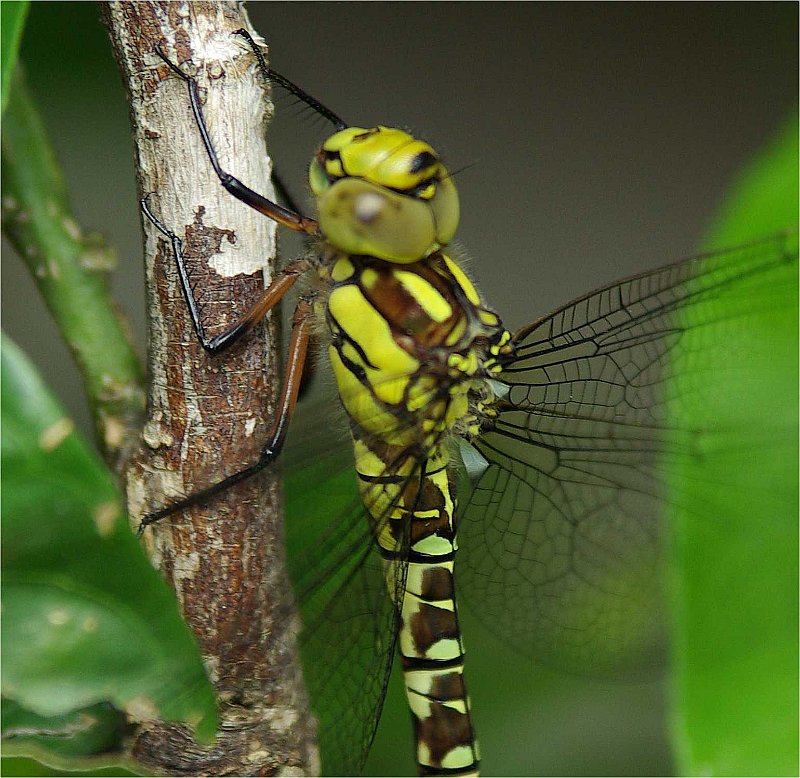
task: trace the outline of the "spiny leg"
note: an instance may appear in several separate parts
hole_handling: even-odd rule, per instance
[[[341,118],[326,106],[285,77],[267,65],[259,47],[248,31],[243,28],[234,30],[234,34],[241,36],[248,42],[256,58],[263,75],[269,80],[276,83],[310,107],[321,116],[331,122],[337,131],[349,127]]]
[[[302,231],[314,236],[318,231],[318,222],[288,208],[283,207],[251,189],[238,179],[222,168],[210,137],[200,103],[199,91],[196,80],[184,72],[168,58],[160,47],[156,46],[155,51],[170,69],[187,84],[192,111],[208,156],[214,170],[224,188],[236,198],[280,224],[296,231]]]
[[[302,297],[294,312],[291,335],[289,344],[285,377],[283,383],[276,416],[271,429],[268,440],[256,462],[210,486],[159,510],[145,515],[140,524],[137,534],[141,536],[145,528],[174,513],[190,507],[204,503],[214,496],[264,469],[268,465],[278,456],[284,444],[289,423],[296,404],[302,376],[303,368],[306,358],[313,314],[310,301]]]
[[[146,515],[139,526],[139,535],[148,526],[177,511],[201,503],[261,470],[275,459],[282,447],[300,388],[310,335],[311,304],[302,298],[294,313],[287,365],[287,373],[282,390],[278,412],[267,443],[257,462],[211,486],[160,510]],[[141,202],[142,210],[150,221],[170,241],[182,289],[198,340],[209,353],[216,353],[231,345],[260,321],[277,303],[294,284],[299,276],[312,266],[306,259],[295,260],[275,276],[269,286],[254,304],[230,328],[210,339],[206,334],[185,265],[182,240],[154,216],[145,197]],[[294,209],[284,207],[255,192],[222,168],[211,140],[201,107],[197,82],[168,59],[160,48],[156,46],[156,52],[169,68],[187,84],[192,110],[212,167],[224,188],[236,198],[284,226],[313,235],[319,231],[316,220],[305,217]],[[246,35],[254,50],[264,73],[270,78],[270,73],[250,36]],[[279,83],[299,94],[301,90],[273,72]]]
[[[306,259],[297,259],[291,262],[274,276],[271,282],[251,307],[243,314],[225,331],[213,337],[207,336],[189,278],[183,254],[183,243],[179,237],[155,217],[148,204],[148,196],[140,201],[142,211],[151,222],[170,242],[182,289],[197,337],[204,349],[210,353],[217,353],[230,346],[261,321],[266,314],[277,304],[298,279],[300,275],[311,268],[311,262]]]

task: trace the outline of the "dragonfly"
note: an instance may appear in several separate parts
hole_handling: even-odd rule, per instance
[[[314,281],[300,296],[294,313],[279,407],[261,456],[250,466],[145,516],[139,531],[185,508],[205,501],[273,463],[281,453],[296,406],[312,333],[320,327],[328,336],[327,352],[345,417],[353,465],[342,471],[338,451],[317,461],[319,480],[339,496],[339,509],[313,526],[287,527],[292,582],[302,615],[304,672],[321,735],[325,773],[348,775],[360,771],[374,737],[395,655],[399,655],[412,722],[417,770],[422,775],[479,775],[480,756],[466,680],[468,671],[459,618],[461,599],[471,602],[487,627],[515,650],[575,666],[608,666],[659,637],[652,604],[657,599],[664,484],[670,463],[693,453],[697,431],[682,423],[672,381],[702,366],[704,341],[693,336],[732,317],[726,294],[743,307],[753,288],[768,289],[775,273],[798,260],[796,236],[789,233],[720,253],[704,255],[635,276],[593,292],[512,333],[483,299],[449,248],[459,223],[458,193],[452,175],[432,146],[399,128],[353,126],[267,65],[250,33],[240,29],[264,77],[287,90],[331,123],[334,130],[312,159],[308,179],[318,207],[315,218],[261,195],[223,169],[207,126],[196,80],[158,48],[169,74],[181,79],[212,169],[228,193],[284,227],[308,235],[316,252],[288,263],[247,311],[219,335],[208,336],[178,235],[158,219],[145,197],[144,213],[169,243],[196,335],[209,354],[221,352],[252,330],[302,277]]]

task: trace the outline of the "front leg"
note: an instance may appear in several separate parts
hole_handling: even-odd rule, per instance
[[[269,285],[250,308],[243,314],[226,330],[213,337],[207,336],[185,263],[182,240],[155,217],[148,204],[148,196],[139,201],[143,212],[151,222],[170,242],[182,290],[197,338],[206,351],[213,354],[220,352],[230,346],[262,320],[265,315],[278,303],[303,273],[311,268],[311,263],[306,259],[296,259],[276,274]]]
[[[156,52],[169,68],[187,84],[192,111],[205,148],[213,168],[223,187],[236,198],[280,224],[296,231],[302,231],[310,235],[316,235],[318,231],[318,223],[314,220],[270,200],[252,189],[222,168],[209,134],[201,106],[198,87],[196,80],[184,72],[168,58],[161,48],[157,46]]]

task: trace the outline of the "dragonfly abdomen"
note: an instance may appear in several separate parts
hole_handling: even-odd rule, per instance
[[[423,775],[478,775],[479,754],[470,712],[470,703],[463,674],[464,650],[458,619],[453,572],[456,543],[454,519],[455,493],[448,469],[449,455],[443,444],[437,444],[429,453],[412,481],[384,482],[385,470],[373,467],[378,459],[356,438],[356,466],[362,498],[376,525],[383,521],[377,532],[389,592],[397,598],[395,604],[400,614],[398,640],[408,701],[412,715],[419,772]],[[388,520],[384,520],[388,505]]]

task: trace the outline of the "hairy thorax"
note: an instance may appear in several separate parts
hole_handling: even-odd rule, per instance
[[[479,423],[476,401],[481,405],[490,391],[486,380],[499,370],[498,357],[506,350],[509,337],[496,314],[483,306],[473,286],[455,262],[440,250],[413,264],[398,265],[369,256],[341,256],[330,266],[330,291],[322,312],[331,338],[329,353],[339,392],[357,438],[372,437],[386,445],[431,447],[449,430],[467,431]]]

